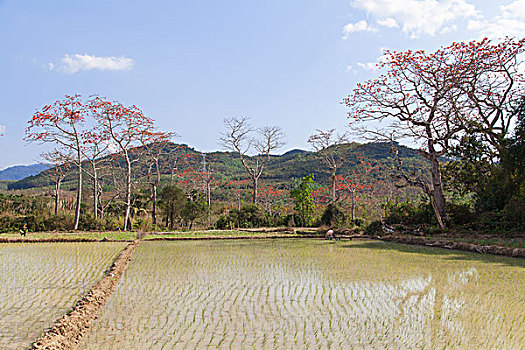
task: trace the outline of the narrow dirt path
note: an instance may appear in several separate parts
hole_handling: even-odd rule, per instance
[[[75,349],[82,337],[89,328],[92,321],[96,318],[103,307],[116,288],[120,279],[127,268],[133,252],[141,242],[137,240],[125,247],[106,272],[104,277],[95,284],[92,288],[74,307],[71,311],[56,321],[55,325],[34,342],[31,349]]]

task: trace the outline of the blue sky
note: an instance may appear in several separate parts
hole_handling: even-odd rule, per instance
[[[248,116],[254,126],[279,125],[285,130],[287,144],[279,152],[295,148],[308,148],[307,138],[318,129],[336,128],[340,133],[347,131],[346,108],[339,103],[358,83],[376,75],[374,64],[386,48],[394,50],[420,49],[433,50],[452,41],[477,39],[483,37],[522,36],[525,31],[525,0],[493,1],[447,0],[343,0],[322,1],[304,0],[142,1],[104,0],[80,1],[0,0],[0,163],[0,169],[14,164],[28,164],[37,161],[45,146],[23,142],[24,129],[34,111],[68,94],[97,94],[129,104],[135,104],[155,120],[160,129],[177,132],[180,136],[177,140],[203,151],[221,150],[219,139],[225,117]]]

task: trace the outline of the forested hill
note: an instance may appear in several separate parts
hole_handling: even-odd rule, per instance
[[[49,168],[47,165],[41,164],[34,164],[30,165],[21,165],[9,167],[3,170],[0,170],[0,181],[11,180],[20,180],[32,175],[35,175]]]
[[[207,170],[213,172],[216,180],[224,181],[248,179],[237,153],[219,151],[207,153],[200,152],[186,145],[179,145],[171,144],[162,155],[160,163],[164,182],[169,180],[174,160],[177,160],[177,172],[179,173],[189,169],[202,170],[205,162]],[[280,155],[271,155],[260,181],[271,183],[280,187],[289,187],[294,179],[303,177],[311,173],[315,174],[316,181],[323,183],[329,182],[329,174],[327,166],[323,163],[322,153],[295,149]],[[365,144],[349,143],[337,147],[337,155],[343,160],[343,164],[338,173],[342,175],[350,173],[363,159],[375,165],[374,178],[386,178],[395,166],[390,150],[390,143],[369,143]],[[420,169],[426,167],[426,163],[416,150],[399,145],[399,154],[405,167],[413,169]],[[49,171],[38,175],[29,177],[19,181],[9,184],[9,189],[21,189],[41,187],[51,185],[51,177],[46,175]],[[65,184],[69,181],[74,181],[74,173],[65,179]],[[138,173],[144,173],[147,166],[143,165]]]

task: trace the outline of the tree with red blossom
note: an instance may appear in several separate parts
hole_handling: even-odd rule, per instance
[[[421,177],[412,177],[400,167],[397,176],[399,181],[398,186],[418,186],[426,193],[430,200],[439,227],[444,228],[447,220],[440,164],[440,159],[450,148],[456,139],[473,123],[489,138],[508,128],[503,107],[506,101],[520,88],[515,85],[521,79],[516,73],[516,56],[523,51],[524,40],[516,41],[508,38],[500,43],[494,43],[487,39],[465,43],[454,43],[447,47],[443,47],[432,53],[427,53],[423,50],[398,52],[388,50],[378,67],[385,72],[377,78],[358,84],[353,93],[343,100],[350,109],[349,118],[361,125],[360,129],[366,135],[385,140],[400,139],[409,139],[421,145],[420,152],[430,163],[431,169],[429,178]]]
[[[149,137],[153,135],[154,125],[153,119],[148,117],[136,106],[125,106],[118,102],[99,97],[94,97],[88,103],[90,111],[98,122],[101,128],[106,132],[113,147],[115,147],[119,155],[123,158],[125,166],[125,197],[124,202],[125,206],[124,225],[124,230],[131,230],[131,225],[132,186],[133,174],[133,165],[141,159],[141,155],[137,153],[139,148]]]
[[[340,191],[344,191],[348,193],[350,197],[351,220],[355,221],[355,213],[358,193],[365,191],[372,188],[372,182],[370,178],[372,172],[378,168],[378,165],[374,165],[365,159],[362,155],[357,155],[358,162],[346,175],[337,175],[338,189]]]
[[[77,231],[79,224],[82,195],[82,162],[83,158],[82,149],[82,130],[85,120],[87,111],[83,103],[80,95],[72,95],[45,106],[40,110],[34,113],[26,130],[26,140],[33,142],[51,143],[66,150],[73,155],[73,161],[77,169],[77,186],[75,216],[73,229]]]
[[[102,193],[102,187],[100,183],[100,175],[101,165],[104,161],[103,157],[107,155],[109,150],[109,144],[108,134],[97,125],[95,125],[89,130],[85,131],[82,135],[83,144],[81,149],[84,157],[89,164],[89,170],[85,169],[86,173],[92,179],[93,213],[95,219],[97,219],[99,214],[99,205],[101,201]]]

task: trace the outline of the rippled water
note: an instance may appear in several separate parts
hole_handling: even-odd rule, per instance
[[[33,243],[29,244],[16,243],[12,244],[0,244],[0,349],[21,349],[26,348],[48,328],[52,326],[57,319],[68,311],[83,294],[87,292],[96,281],[101,278],[106,269],[124,247],[126,243]]]
[[[81,348],[98,349],[247,348],[397,348],[448,348],[452,347],[513,349],[520,348],[525,344],[525,260],[401,245],[374,241],[336,242],[313,240],[259,240],[250,241],[144,242],[135,252],[129,268]]]

